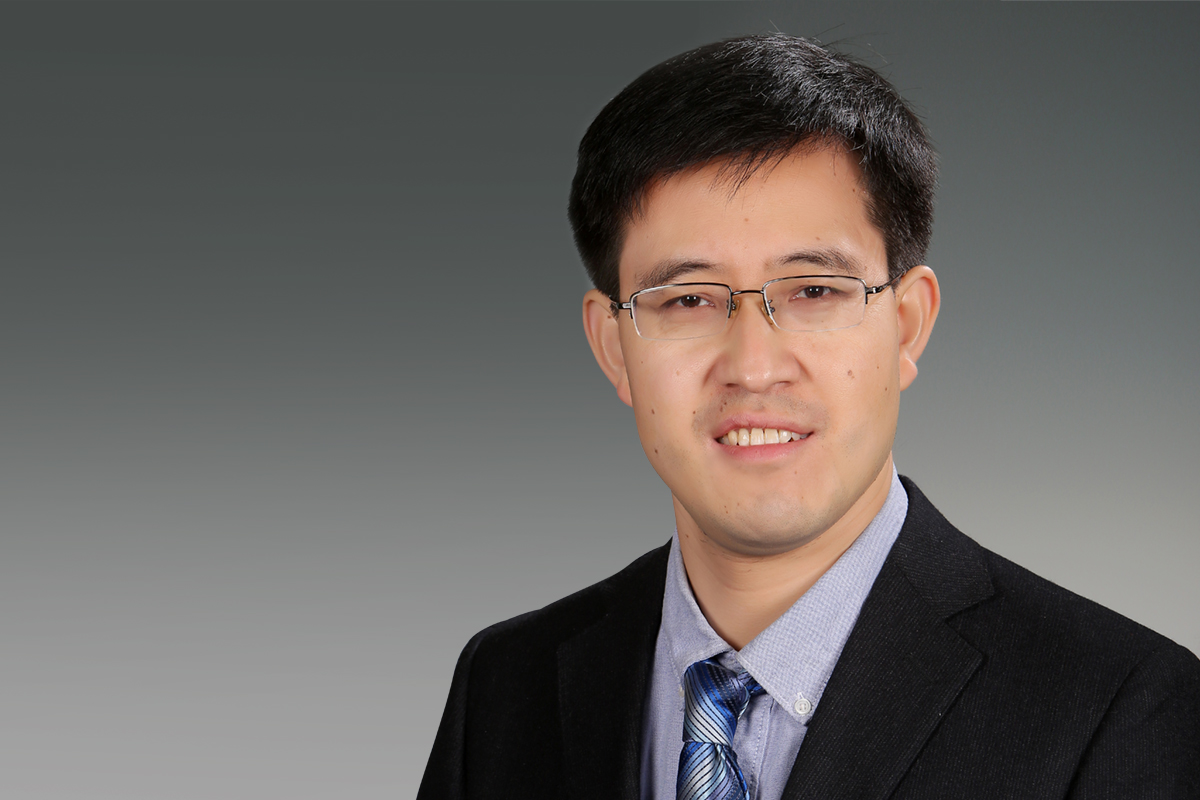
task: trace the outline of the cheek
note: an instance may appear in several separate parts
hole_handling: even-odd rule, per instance
[[[676,347],[665,357],[643,359],[630,374],[636,423],[640,442],[655,471],[669,484],[684,479],[680,476],[697,468],[697,448],[706,435],[704,424],[705,377],[709,372],[711,358],[706,359],[705,354],[681,352],[677,342]]]
[[[649,456],[661,455],[664,447],[671,448],[673,442],[679,442],[693,427],[698,417],[699,389],[698,376],[703,374],[703,369],[696,363],[682,359],[660,359],[641,357],[628,365],[633,406],[640,438]]]
[[[825,383],[829,390],[826,397],[830,414],[838,423],[846,446],[851,449],[865,442],[893,438],[899,400],[898,372],[895,358],[889,359],[885,348],[863,346],[842,354],[842,358],[826,372]]]

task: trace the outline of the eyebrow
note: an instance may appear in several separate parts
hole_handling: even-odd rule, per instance
[[[700,259],[669,259],[660,262],[640,276],[635,287],[635,291],[640,291],[645,289],[669,284],[681,277],[696,271],[720,269],[718,265]]]
[[[815,248],[798,251],[786,256],[777,263],[782,265],[805,264],[811,264],[836,273],[859,277],[865,275],[866,271],[862,264],[855,258],[835,248]]]
[[[835,248],[810,248],[791,253],[773,262],[777,267],[804,264],[816,266],[833,273],[861,277],[867,272],[858,260]],[[635,291],[669,284],[682,277],[698,271],[722,270],[720,265],[705,260],[683,258],[685,259],[668,259],[660,262],[640,276],[636,282]]]

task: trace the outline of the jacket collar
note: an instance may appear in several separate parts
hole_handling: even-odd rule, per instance
[[[981,664],[984,657],[946,622],[949,618],[991,596],[993,589],[981,548],[951,526],[908,478],[901,478],[909,496],[909,512],[899,536],[863,606],[861,614],[832,675],[821,704],[813,718],[783,794],[784,800],[852,798],[867,800],[889,796],[955,699]]]
[[[640,796],[640,757],[644,706],[661,615],[669,544],[647,554],[602,584],[608,610],[593,624],[558,646],[560,718],[562,729],[567,796],[581,800],[637,800]]]

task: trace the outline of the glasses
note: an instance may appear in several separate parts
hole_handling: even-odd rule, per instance
[[[743,294],[761,294],[771,322],[781,330],[799,332],[829,331],[855,327],[863,321],[869,296],[893,286],[901,275],[879,286],[868,287],[862,279],[846,276],[817,275],[779,278],[766,282],[760,290],[733,290],[729,285],[714,283],[683,283],[654,287],[634,292],[627,303],[613,302],[611,308],[615,317],[621,310],[628,310],[640,337],[652,340],[686,340],[716,335],[724,332],[738,304],[733,298]]]

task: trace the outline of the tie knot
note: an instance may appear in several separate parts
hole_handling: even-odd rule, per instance
[[[684,674],[685,710],[683,738],[685,742],[702,742],[731,746],[738,721],[748,706],[750,698],[765,691],[747,672],[733,673],[711,658],[692,664]]]

